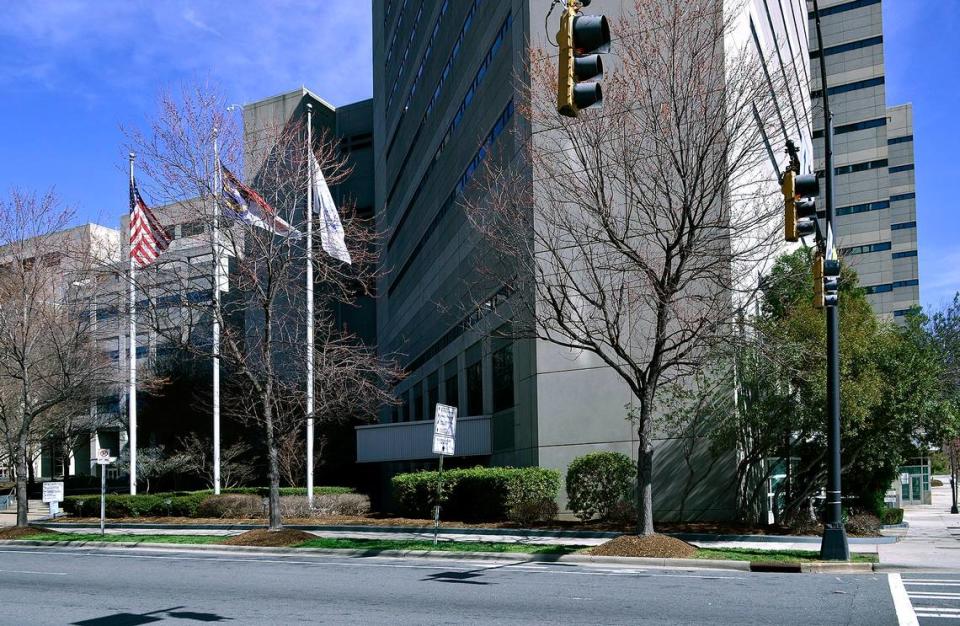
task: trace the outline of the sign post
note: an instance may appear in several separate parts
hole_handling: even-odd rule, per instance
[[[115,458],[110,456],[110,449],[98,449],[97,453],[96,462],[100,466],[101,474],[101,496],[100,519],[100,534],[105,535],[105,506],[106,484],[106,474],[107,466],[113,462]]]
[[[54,519],[59,511],[58,507],[58,503],[64,500],[64,482],[44,482],[42,489],[42,502],[49,504],[49,513]]]
[[[436,547],[438,539],[440,506],[442,494],[442,484],[443,456],[454,455],[457,411],[456,407],[437,403],[435,407],[435,418],[432,451],[439,456],[439,468],[437,484],[437,497],[434,509],[434,546]]]

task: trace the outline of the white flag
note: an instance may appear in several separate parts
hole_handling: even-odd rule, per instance
[[[313,174],[313,211],[318,215],[322,249],[332,257],[351,265],[351,258],[345,243],[344,232],[339,216],[330,191],[314,154],[310,155]]]

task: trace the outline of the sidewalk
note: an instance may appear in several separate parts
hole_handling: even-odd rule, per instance
[[[899,567],[915,569],[943,569],[960,570],[960,515],[950,515],[951,499],[949,484],[949,477],[937,476],[944,483],[944,487],[932,487],[932,505],[905,507],[904,520],[910,525],[905,534],[898,543],[878,545],[880,562],[885,567],[895,568]]]
[[[32,522],[49,517],[49,505],[39,500],[29,500],[28,505],[28,521]],[[12,503],[8,508],[0,511],[0,527],[16,525],[17,511],[16,504]]]

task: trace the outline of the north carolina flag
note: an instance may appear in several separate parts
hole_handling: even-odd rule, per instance
[[[260,195],[244,184],[221,163],[223,212],[225,216],[269,231],[282,236],[297,238],[301,237],[302,233],[278,216],[275,211]]]

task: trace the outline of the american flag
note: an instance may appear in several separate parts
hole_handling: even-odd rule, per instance
[[[131,179],[130,194],[130,256],[138,267],[144,267],[152,263],[162,253],[167,249],[171,241],[170,237],[152,212],[146,205],[139,193],[135,183]]]

